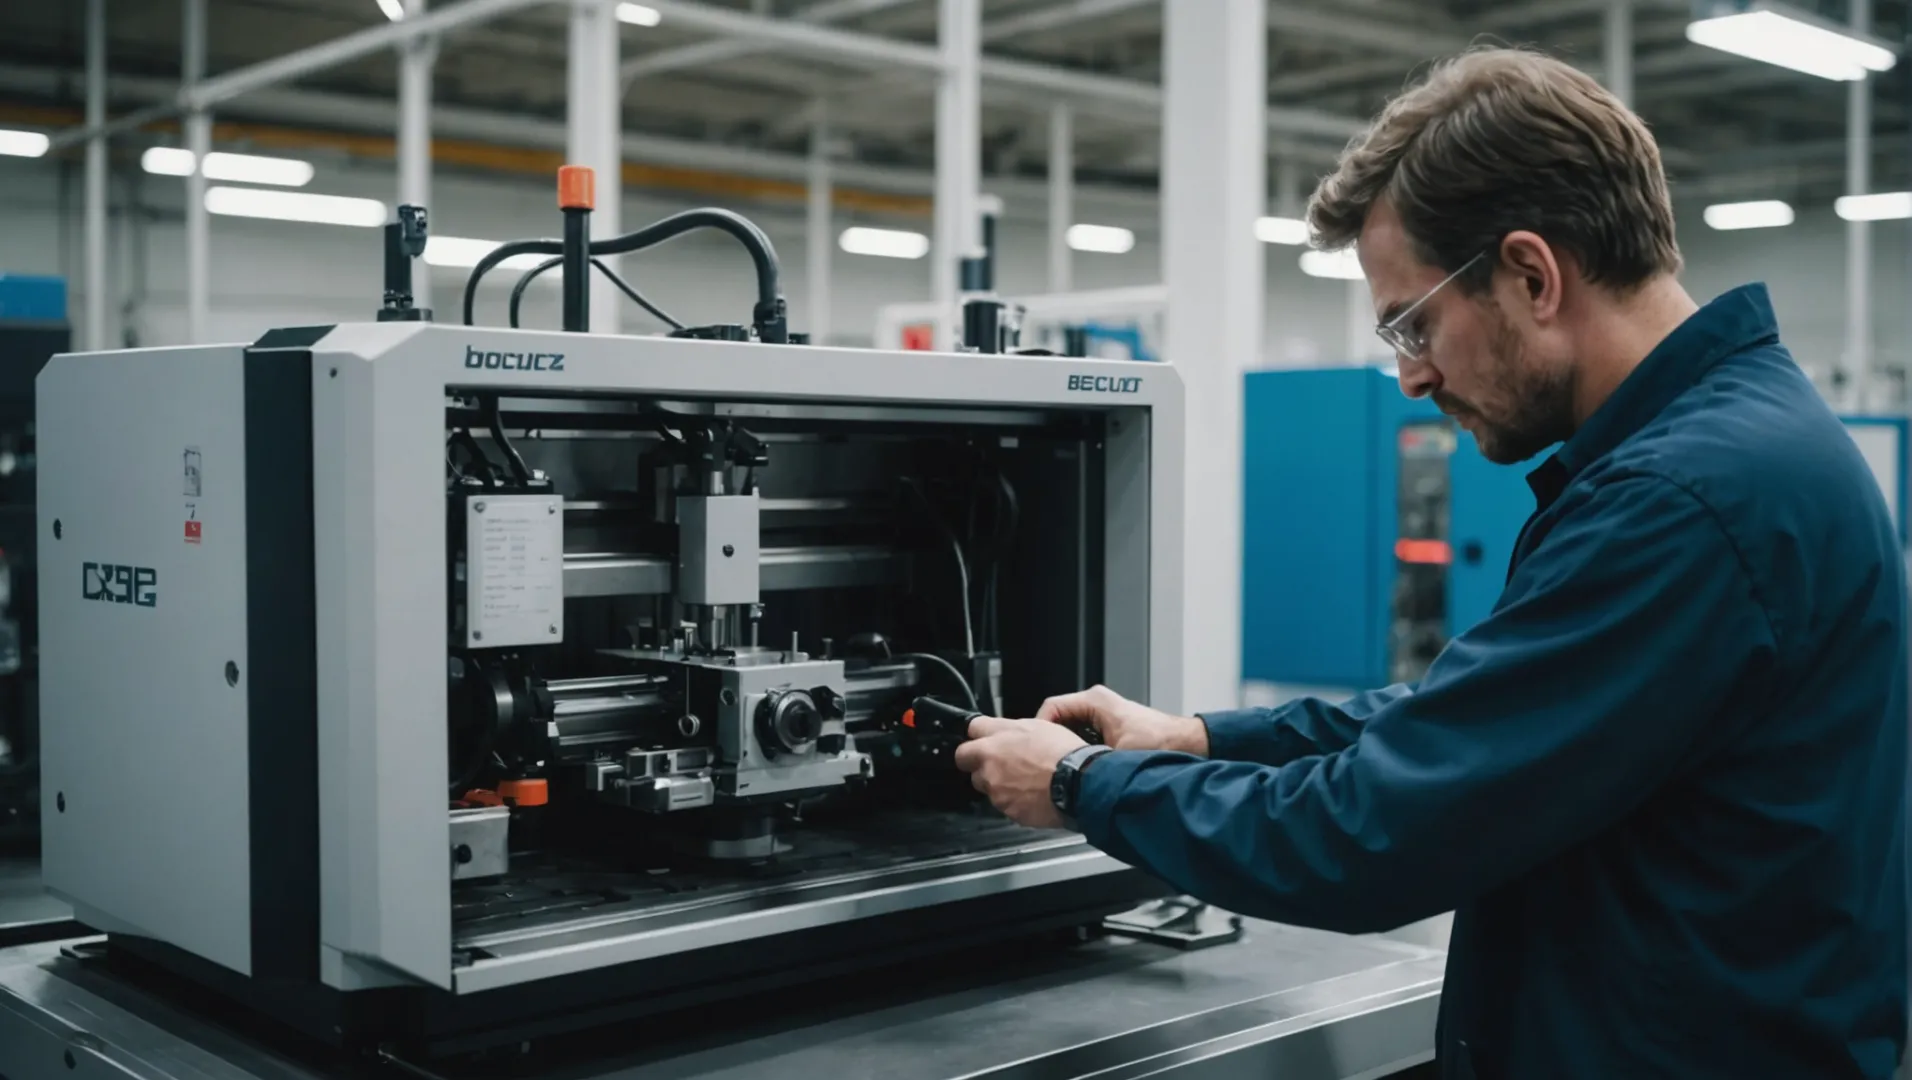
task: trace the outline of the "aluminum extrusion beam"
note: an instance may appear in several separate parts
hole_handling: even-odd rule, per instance
[[[620,68],[620,80],[627,90],[632,82],[642,77],[727,62],[768,51],[770,47],[756,40],[717,39],[653,52],[625,61]],[[911,0],[824,0],[795,14],[790,21],[807,25],[828,25],[895,7]]]
[[[1301,7],[1288,0],[1273,0],[1267,5],[1266,18],[1270,30],[1306,35],[1364,49],[1390,52],[1420,62],[1438,54],[1456,53],[1466,49],[1470,42],[1465,35],[1444,32],[1436,27],[1390,25],[1373,17],[1352,17],[1334,12]]]
[[[881,68],[908,67],[934,71],[943,69],[943,53],[935,47],[873,35],[849,33],[798,21],[763,17],[685,0],[649,0],[648,4],[674,25],[705,31],[735,39]]]
[[[982,40],[986,43],[998,42],[1052,30],[1099,18],[1103,18],[1157,2],[1157,0],[1072,0],[1054,7],[1038,10],[988,23],[983,27]]]
[[[384,50],[395,48],[422,36],[438,34],[558,0],[465,0],[416,19],[403,19],[349,34],[325,43],[248,66],[203,82],[182,86],[172,100],[122,117],[68,129],[53,136],[51,149],[57,150],[101,137],[110,137],[183,112],[208,110],[221,103],[258,90],[297,80]]]

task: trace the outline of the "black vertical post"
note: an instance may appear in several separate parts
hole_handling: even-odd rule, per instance
[[[566,208],[563,239],[562,290],[563,330],[585,333],[589,328],[589,245],[588,209]]]

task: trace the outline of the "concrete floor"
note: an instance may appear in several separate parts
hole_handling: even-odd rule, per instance
[[[70,909],[65,904],[46,894],[42,888],[38,855],[0,854],[0,926],[12,923],[65,919],[71,917]]]

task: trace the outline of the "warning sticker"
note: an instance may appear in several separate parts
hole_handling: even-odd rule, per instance
[[[201,454],[197,447],[187,447],[184,451],[183,465],[184,483],[184,496],[195,498],[201,497],[202,489]]]

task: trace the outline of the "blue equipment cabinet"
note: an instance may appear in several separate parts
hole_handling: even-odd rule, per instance
[[[1451,636],[1486,617],[1499,597],[1515,541],[1534,504],[1522,468],[1494,466],[1481,457],[1472,440],[1429,402],[1406,399],[1393,376],[1374,367],[1249,372],[1245,377],[1242,673],[1245,681],[1358,689],[1417,679]]]

